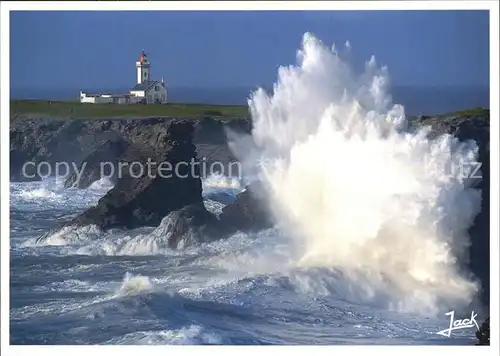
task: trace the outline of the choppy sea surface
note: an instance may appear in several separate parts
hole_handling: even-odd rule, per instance
[[[430,139],[428,127],[408,131],[407,114],[413,112],[412,106],[438,113],[444,109],[441,103],[472,105],[457,98],[447,101],[443,91],[432,92],[433,100],[403,100],[390,91],[388,67],[378,65],[374,56],[365,61],[364,71],[358,74],[350,60],[351,46],[338,47],[326,44],[311,33],[304,33],[295,64],[280,66],[272,92],[258,88],[247,100],[252,118],[251,137],[227,133],[231,150],[242,165],[265,183],[268,207],[278,222],[275,228],[251,234],[239,233],[226,239],[176,250],[168,249],[169,216],[156,227],[129,231],[115,230],[104,233],[91,226],[60,230],[38,244],[36,238],[97,202],[111,186],[103,180],[84,190],[66,189],[54,178],[40,182],[11,184],[11,259],[10,338],[14,344],[474,344],[476,325],[451,332],[449,336],[437,334],[451,325],[447,312],[455,311],[454,319],[470,318],[480,286],[463,265],[470,239],[467,232],[481,208],[481,194],[464,172],[464,166],[472,169],[478,158],[478,142],[460,142],[449,134]],[[207,209],[217,215],[246,184],[223,176],[209,176],[203,182],[203,194]],[[478,324],[486,318],[476,309]],[[469,98],[488,98],[463,94]]]
[[[34,244],[34,240],[64,220],[93,205],[112,185],[102,180],[85,190],[63,188],[61,182],[52,178],[41,182],[11,183],[11,216],[10,341],[14,344],[473,344],[475,328],[454,331],[450,337],[440,336],[437,332],[448,327],[449,319],[446,315],[426,316],[399,311],[388,306],[389,295],[372,296],[360,280],[354,281],[338,270],[325,268],[299,268],[287,264],[287,239],[278,228],[251,235],[241,233],[227,239],[178,251],[169,250],[163,242],[161,227],[126,231],[114,231],[98,237],[91,229],[80,231],[80,236],[65,243],[42,246]],[[204,180],[205,204],[210,211],[216,213],[241,190],[240,182],[222,177]]]

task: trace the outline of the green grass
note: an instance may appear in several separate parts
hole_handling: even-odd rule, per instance
[[[476,107],[470,109],[457,111],[455,112],[443,115],[441,116],[448,116],[465,117],[463,118],[470,117],[478,117],[489,118],[490,112],[490,110],[485,108],[480,107]]]
[[[248,107],[244,106],[222,105],[186,104],[154,104],[150,105],[134,104],[98,104],[82,103],[74,101],[19,100],[12,100],[10,103],[10,109],[11,117],[21,114],[57,118],[109,118],[122,117],[126,118],[165,117],[192,118],[201,118],[208,117],[226,119],[243,119],[249,117]]]
[[[422,123],[427,123],[437,121],[435,120],[441,121],[441,120],[446,122],[455,120],[457,118],[467,119],[472,118],[476,118],[482,120],[489,120],[490,116],[490,110],[486,108],[478,107],[462,110],[433,115],[415,116],[409,116],[408,119],[410,121],[416,121]]]
[[[37,116],[44,116],[54,118],[117,118],[121,117],[126,118],[165,117],[192,118],[202,118],[207,117],[225,119],[244,119],[249,117],[248,107],[235,105],[180,104],[176,103],[147,105],[137,104],[83,104],[76,101],[19,100],[11,100],[10,105],[11,117],[21,114]],[[484,117],[489,118],[489,109],[479,107],[435,116],[440,118],[449,117]]]

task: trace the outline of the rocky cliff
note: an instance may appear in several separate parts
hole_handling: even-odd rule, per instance
[[[481,173],[474,176],[481,176],[483,179],[476,179],[476,188],[481,190],[481,211],[476,217],[473,225],[469,230],[471,240],[471,244],[469,248],[469,266],[472,273],[480,279],[482,288],[481,296],[484,304],[489,306],[490,284],[490,206],[490,124],[489,110],[474,110],[467,112],[435,117],[424,117],[416,118],[411,122],[415,126],[428,125],[432,127],[431,136],[446,133],[454,135],[462,141],[469,140],[473,140],[479,145],[479,155],[478,160],[481,165],[480,167]]]
[[[211,169],[215,172],[228,171],[227,165],[236,160],[227,145],[225,131],[250,132],[251,124],[249,120],[234,120],[224,121],[213,119],[154,118],[146,119],[91,119],[87,120],[75,119],[55,119],[18,115],[11,118],[10,135],[10,181],[22,181],[40,179],[40,174],[44,176],[55,172],[57,163],[67,163],[71,171],[67,174],[69,179],[68,185],[75,185],[84,188],[97,178],[92,170],[86,167],[84,179],[77,182],[71,175],[81,168],[82,162],[87,161],[87,166],[96,162],[96,154],[101,155],[98,151],[107,152],[100,160],[115,162],[129,145],[129,152],[155,146],[162,142],[167,134],[167,128],[170,123],[191,121],[194,127],[193,138],[197,156],[205,170]],[[42,165],[38,164],[40,171],[33,170],[34,165],[27,165],[26,174],[22,173],[23,164],[31,161],[36,163],[47,162]],[[59,172],[65,175],[64,166],[59,164]],[[105,151],[106,146],[111,149]]]
[[[67,186],[76,185],[83,188],[99,178],[97,167],[102,161],[119,162],[146,162],[148,157],[158,161],[171,161],[172,163],[194,159],[207,162],[206,167],[215,161],[226,165],[235,160],[228,146],[225,133],[226,129],[250,133],[251,123],[246,120],[234,120],[226,122],[209,119],[202,120],[166,118],[140,119],[78,120],[56,120],[41,118],[15,117],[11,123],[10,140],[11,180],[24,180],[21,170],[24,161],[45,162],[54,168],[58,161],[74,162],[76,168],[86,164],[85,173],[78,179],[71,175],[66,182]],[[200,178],[178,179],[152,178],[144,174],[131,176],[130,172],[119,178],[113,176],[116,182],[115,187],[99,201],[98,205],[90,209],[70,223],[77,225],[94,224],[103,229],[115,227],[130,228],[141,226],[157,226],[167,214],[173,214],[171,246],[176,248],[185,236],[208,235],[212,238],[220,238],[238,230],[263,229],[273,224],[259,197],[262,192],[258,185],[251,186],[237,197],[235,202],[225,207],[219,220],[202,208],[201,183]],[[480,110],[475,112],[435,117],[421,117],[410,120],[411,126],[431,125],[433,134],[450,133],[462,140],[475,140],[479,147],[479,157],[483,179],[478,182],[478,188],[482,190],[482,209],[470,230],[471,240],[469,265],[472,272],[481,280],[483,301],[489,305],[489,249],[490,175],[489,110]]]

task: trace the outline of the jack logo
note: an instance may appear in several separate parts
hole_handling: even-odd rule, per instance
[[[475,319],[478,315],[473,310],[470,318],[458,319],[454,319],[455,315],[455,311],[451,311],[445,314],[450,317],[449,328],[437,332],[437,334],[448,337],[450,337],[452,331],[455,330],[467,328],[472,328],[475,326],[479,331],[479,327]]]

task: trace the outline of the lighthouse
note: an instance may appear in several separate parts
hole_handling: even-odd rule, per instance
[[[136,62],[137,74],[137,84],[146,83],[148,83],[150,79],[150,63],[143,49],[141,53],[139,60]]]
[[[167,103],[167,86],[163,79],[159,80],[151,80],[150,71],[151,65],[143,49],[139,58],[136,62],[137,76],[137,83],[131,88],[129,93],[109,94],[110,93],[92,94],[82,91],[80,93],[80,101],[83,103],[99,103],[122,104],[142,103],[143,104],[163,104]]]

